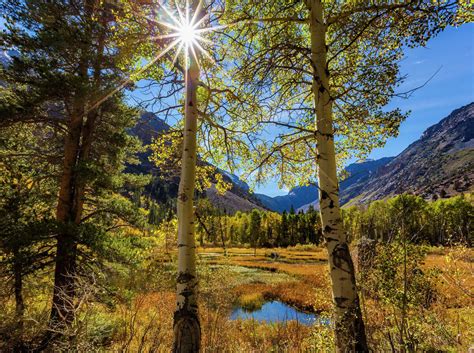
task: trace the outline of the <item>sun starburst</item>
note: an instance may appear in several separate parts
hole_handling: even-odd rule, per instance
[[[215,63],[214,59],[207,50],[203,47],[203,43],[210,44],[214,44],[209,40],[203,36],[215,30],[226,28],[226,25],[221,25],[206,27],[203,24],[211,17],[207,14],[203,15],[202,0],[198,4],[191,16],[191,8],[189,4],[189,0],[185,1],[184,12],[175,0],[175,9],[171,12],[164,3],[159,3],[158,6],[162,11],[157,19],[148,16],[144,16],[147,20],[167,29],[168,33],[162,35],[150,37],[149,39],[169,39],[171,42],[167,45],[148,62],[133,74],[135,76],[139,76],[144,72],[154,65],[162,58],[176,50],[173,60],[173,66],[182,52],[183,53],[186,69],[188,65],[191,54],[199,67],[200,65],[197,54],[201,53],[211,61]],[[95,109],[115,94],[124,88],[128,84],[133,81],[131,76],[122,81],[113,89],[90,106],[86,113]]]
[[[168,9],[166,5],[159,5],[163,11],[158,19],[155,20],[158,24],[168,29],[170,33],[154,37],[156,39],[174,39],[165,50],[169,51],[175,47],[177,47],[176,53],[174,57],[173,65],[182,52],[187,66],[188,59],[192,54],[199,66],[198,53],[201,53],[213,62],[214,60],[207,50],[204,48],[203,43],[212,44],[210,40],[204,37],[205,34],[222,28],[225,26],[204,27],[205,20],[209,19],[209,15],[203,15],[202,4],[201,0],[197,7],[192,10],[189,5],[188,0],[183,11],[176,2],[174,11]],[[193,10],[193,14],[189,13]]]

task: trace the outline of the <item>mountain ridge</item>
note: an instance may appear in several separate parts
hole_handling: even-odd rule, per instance
[[[446,117],[424,131],[420,138],[411,144],[382,169],[378,172],[377,176],[369,180],[364,190],[353,203],[364,203],[409,191],[428,199],[451,196],[471,190],[474,179],[474,102],[454,110]]]
[[[215,207],[225,210],[229,214],[233,214],[238,211],[250,211],[256,208],[264,211],[265,207],[253,194],[249,192],[250,188],[247,184],[239,179],[238,176],[218,168],[218,172],[223,176],[223,180],[231,184],[231,188],[223,195],[218,193],[214,185],[204,191],[204,195],[208,198]],[[144,146],[150,145],[154,139],[160,134],[169,130],[170,126],[164,121],[151,112],[142,111],[136,125],[131,129],[131,133],[139,138]],[[151,196],[156,199],[164,199],[173,198],[177,196],[179,177],[177,176],[165,182],[155,178],[147,188]],[[160,172],[149,159],[150,155],[149,148],[147,151],[141,152],[137,155],[140,161],[140,165],[130,165],[126,168],[133,173],[150,173],[156,177],[159,176]],[[199,163],[206,163],[200,159]]]
[[[255,194],[267,208],[279,212],[288,211],[293,207],[297,212],[301,210],[306,211],[310,205],[317,209],[318,207],[318,185],[310,185],[308,186],[301,186],[291,189],[287,195],[272,197],[262,194]],[[363,185],[362,182],[366,180],[382,166],[390,162],[394,157],[385,157],[377,160],[366,160],[350,164],[345,169],[348,176],[340,182],[341,198],[341,203],[345,203],[351,198],[357,195]]]
[[[453,196],[460,193],[470,191],[474,182],[474,102],[454,110],[447,116],[425,130],[421,136],[398,155],[394,157],[386,157],[376,160],[367,160],[360,163],[353,163],[344,168],[350,176],[340,181],[340,205],[363,204],[405,192],[413,193],[428,199]],[[311,194],[312,200],[304,204],[295,199],[295,189],[298,196],[298,188],[292,189],[287,195],[272,197],[260,194],[256,194],[267,207],[280,212],[284,210],[288,211],[291,205],[298,211],[306,211],[310,205],[318,209],[318,200],[317,185],[302,190]]]
[[[350,164],[345,169],[347,177],[340,181],[340,205],[362,204],[405,192],[410,192],[428,199],[450,196],[471,190],[474,178],[474,102],[454,110],[447,116],[425,130],[421,136],[398,155],[394,157],[386,157],[375,160],[365,160]],[[219,169],[225,180],[233,185],[225,195],[219,195],[213,187],[205,191],[206,195],[216,207],[225,208],[230,214],[239,211],[249,211],[255,208],[272,210],[278,212],[289,211],[292,207],[298,212],[307,210],[310,205],[318,209],[318,185],[299,186],[290,190],[288,194],[273,197],[263,194],[251,192],[249,186],[237,176],[226,171]],[[168,125],[152,113],[144,112],[133,133],[140,137],[145,145],[149,144],[155,135],[169,129]],[[140,154],[141,167],[151,171],[153,167],[145,153]],[[177,190],[177,179],[173,188]]]

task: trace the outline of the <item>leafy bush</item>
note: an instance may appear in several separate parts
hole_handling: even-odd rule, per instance
[[[372,268],[367,274],[363,286],[364,299],[366,302],[375,300],[378,304],[369,308],[370,312],[366,312],[368,323],[368,332],[374,349],[382,351],[393,349],[397,351],[425,351],[444,343],[440,332],[446,335],[446,328],[442,325],[440,320],[433,320],[431,308],[437,301],[436,283],[439,275],[438,271],[421,269],[425,258],[427,248],[399,240],[390,243],[378,245]],[[371,312],[377,309],[377,313]]]

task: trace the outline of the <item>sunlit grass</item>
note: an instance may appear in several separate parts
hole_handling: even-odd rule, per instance
[[[239,296],[238,301],[238,305],[244,309],[246,310],[253,311],[261,308],[265,302],[266,301],[263,295],[263,293],[259,292],[253,292],[251,293],[243,294]]]
[[[294,248],[258,249],[255,257],[251,248],[229,248],[225,257],[221,248],[199,249],[198,269],[200,278],[200,306],[203,352],[274,352],[321,351],[321,347],[331,349],[332,326],[319,326],[309,327],[293,322],[275,324],[261,323],[250,320],[230,320],[230,314],[236,305],[252,310],[258,309],[267,301],[278,300],[303,311],[331,316],[332,304],[326,250],[320,247],[304,250]],[[133,279],[135,287],[121,290],[120,300],[112,304],[92,303],[79,317],[81,321],[76,324],[87,326],[79,331],[78,342],[84,346],[104,339],[108,351],[149,351],[166,352],[171,350],[172,340],[172,320],[175,307],[174,276],[174,256],[172,250],[168,256],[161,252],[153,253],[155,267],[139,273]],[[462,247],[449,248],[431,248],[424,262],[423,271],[438,268],[442,275],[436,285],[437,294],[435,303],[428,308],[412,308],[424,316],[418,330],[424,333],[422,339],[431,340],[431,344],[451,352],[455,346],[459,351],[466,351],[474,338],[472,330],[474,313],[472,304],[473,276],[473,250]],[[362,304],[368,334],[372,342],[382,342],[387,339],[382,333],[387,331],[388,320],[393,314],[393,307],[370,297],[365,297]],[[32,298],[26,295],[30,310],[26,315],[37,320],[46,319],[49,293]],[[11,300],[7,304],[11,316],[13,304]],[[32,334],[38,332],[38,326],[32,325]],[[278,253],[278,258],[272,258],[270,253]],[[35,283],[30,281],[27,288]]]

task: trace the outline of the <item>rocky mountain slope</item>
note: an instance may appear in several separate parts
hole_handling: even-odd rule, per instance
[[[395,157],[389,157],[376,160],[366,160],[351,164],[346,169],[346,176],[340,183],[341,204],[365,203],[405,192],[411,192],[429,199],[451,196],[463,192],[471,191],[474,183],[474,102],[454,111],[450,115],[426,130],[420,138]],[[307,210],[310,205],[318,209],[318,190],[316,185],[295,187],[287,195],[272,197],[261,194],[251,194],[249,187],[236,176],[225,171],[220,171],[227,182],[232,182],[232,189],[224,195],[219,195],[214,188],[206,189],[206,196],[217,206],[233,213],[238,210],[248,211],[254,208],[264,208],[280,212],[289,211],[292,206],[296,210]],[[134,131],[147,145],[156,134],[169,128],[164,122],[151,114],[145,113]],[[145,154],[141,156],[142,163],[140,167],[149,170],[153,167]],[[177,189],[177,181],[173,189]]]
[[[382,167],[375,176],[369,179],[360,193],[351,203],[363,203],[405,192],[411,192],[427,199],[451,196],[463,192],[471,191],[474,181],[474,102],[465,106],[455,110],[447,117],[429,128],[424,132],[420,139],[413,143],[389,163]]]
[[[261,194],[255,194],[267,208],[278,212],[289,211],[292,207],[297,211],[301,210],[306,211],[311,204],[315,209],[318,209],[318,189],[317,185],[306,186],[293,188],[287,195],[272,197]],[[353,197],[357,196],[360,192],[365,182],[381,167],[390,162],[394,158],[389,157],[376,160],[366,160],[351,164],[345,168],[346,176],[340,183],[341,197],[341,202],[344,203]]]
[[[239,210],[242,211],[249,211],[255,208],[264,209],[263,205],[254,195],[249,192],[249,186],[237,177],[237,176],[222,170],[218,170],[223,176],[224,180],[232,185],[231,189],[223,195],[219,194],[215,187],[208,188],[205,193],[207,198],[218,208],[225,209],[228,214],[232,214]],[[179,181],[178,177],[165,182],[156,177],[159,176],[159,170],[149,161],[150,151],[139,153],[140,165],[129,165],[127,170],[136,173],[150,173],[155,176],[151,184],[147,189],[151,196],[159,201],[165,202],[167,198],[176,198]],[[161,133],[170,129],[169,125],[152,113],[148,112],[143,112],[138,122],[131,132],[135,136],[139,137],[144,145],[149,145],[156,136]]]
[[[418,141],[414,142],[396,157],[390,157],[351,164],[346,169],[348,176],[340,182],[340,196],[342,205],[347,204],[366,203],[405,192],[410,192],[421,196],[427,199],[452,196],[459,193],[471,191],[474,183],[474,102],[453,111],[450,115],[426,130]],[[292,205],[297,211],[301,210],[306,211],[310,205],[318,209],[317,186],[297,187],[290,191],[288,195],[273,197],[256,194],[267,208],[278,211],[289,210]]]
[[[364,189],[368,181],[376,175],[378,171],[393,160],[393,157],[387,157],[376,160],[369,160],[361,161],[348,165],[345,169],[346,174],[343,180],[340,181],[340,200],[342,206],[359,195]],[[298,208],[297,211],[306,211],[311,204],[315,209],[319,209],[319,198],[317,194],[313,201]]]
[[[256,201],[251,194],[243,194],[241,190],[236,190],[235,186],[229,191],[222,195],[217,192],[216,188],[213,186],[206,190],[206,196],[214,206],[224,211],[228,214],[234,214],[238,211],[245,212],[251,211],[253,209],[265,210],[265,208]]]

